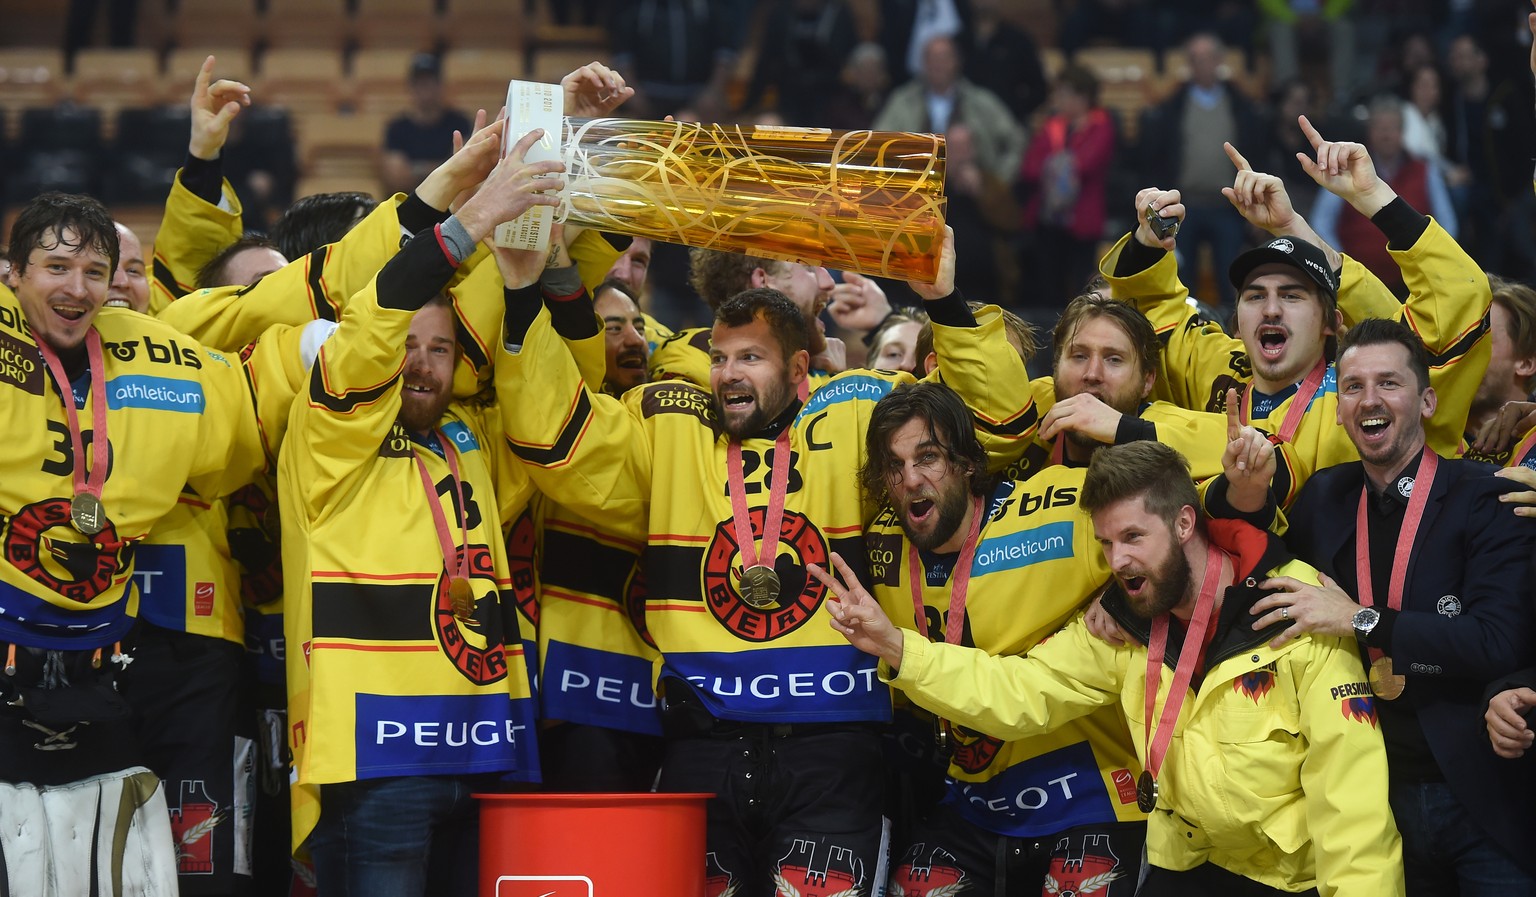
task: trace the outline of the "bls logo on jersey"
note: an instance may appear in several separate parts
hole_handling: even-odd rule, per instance
[[[1044,893],[1069,897],[1087,897],[1091,895],[1110,897],[1112,884],[1126,875],[1119,868],[1119,860],[1113,851],[1107,834],[1081,835],[1081,842],[1074,848],[1071,837],[1061,839],[1056,845],[1047,868],[1044,884]]]
[[[215,873],[214,852],[214,837],[216,828],[230,817],[229,808],[220,808],[207,792],[203,780],[181,780],[179,790],[180,804],[170,810],[171,828],[177,847],[178,875],[211,874]]]
[[[708,608],[726,628],[743,640],[755,642],[771,641],[796,630],[807,622],[819,607],[826,594],[826,587],[806,573],[805,565],[811,563],[826,568],[830,550],[821,533],[802,513],[786,510],[783,514],[779,550],[789,549],[790,555],[780,555],[773,564],[780,583],[780,592],[772,604],[765,608],[753,607],[742,598],[739,590],[743,564],[732,519],[719,522],[706,554],[703,572],[703,589]],[[765,515],[764,508],[753,508],[749,514],[752,539],[760,545]]]
[[[1026,490],[1015,496],[1011,496],[1002,500],[991,515],[991,519],[1000,519],[1011,505],[1018,503],[1018,517],[1027,516],[1042,510],[1060,507],[1069,507],[1078,501],[1078,488],[1074,486],[1059,487],[1051,484],[1039,495]]]
[[[145,356],[152,363],[191,367],[195,369],[201,369],[202,363],[195,348],[180,346],[173,338],[165,343],[158,343],[146,336],[142,340]],[[133,361],[137,355],[141,341],[132,339],[121,342],[106,342],[103,347],[114,356],[123,361]]]

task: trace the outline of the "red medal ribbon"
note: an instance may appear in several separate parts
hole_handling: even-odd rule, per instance
[[[85,470],[83,440],[72,387],[59,357],[51,347],[39,339],[37,346],[63,398],[74,456],[73,473],[75,494],[89,494],[100,500],[108,468],[107,407],[103,352],[100,335],[93,325],[87,332],[86,343],[90,380],[90,399],[93,427],[93,440],[90,471]]]
[[[1327,364],[1324,359],[1320,359],[1298,388],[1277,435],[1281,442],[1290,443],[1307,409],[1320,387],[1326,374]],[[1249,425],[1251,399],[1253,390],[1251,382],[1240,397],[1240,420],[1243,425]]]
[[[449,438],[440,429],[433,431],[443,449],[444,458],[450,470],[450,476],[461,539],[465,549],[462,553],[457,552],[435,485],[419,452],[412,453],[426,494],[444,559],[444,569],[451,579],[455,577],[469,581],[468,536],[464,500],[456,449]],[[453,570],[455,554],[459,554],[456,575]]]
[[[985,511],[985,500],[979,496],[972,498],[972,521],[956,562],[945,629],[945,641],[950,644],[960,643],[972,564]],[[919,551],[915,545],[909,545],[909,576],[917,630],[927,638],[928,634],[922,594],[926,578],[919,556]]]
[[[753,537],[745,493],[741,442],[734,440],[729,441],[727,459],[729,491],[732,503],[733,521],[743,571],[759,564],[762,557],[770,568],[776,558],[788,483],[788,472],[791,454],[789,425],[775,439],[772,466],[768,482],[769,500],[763,523],[763,539],[761,554]]]
[[[1513,467],[1521,465],[1527,453],[1536,447],[1536,427],[1531,432],[1527,433],[1514,447],[1511,451],[1507,466]]]
[[[1439,460],[1438,456],[1426,446],[1423,451],[1420,464],[1414,479],[1413,489],[1400,531],[1409,534],[1406,540],[1399,536],[1395,550],[1393,564],[1390,574],[1387,607],[1393,610],[1401,610],[1409,561],[1433,484]],[[1357,509],[1356,558],[1357,591],[1360,605],[1367,608],[1374,606],[1373,585],[1370,565],[1368,507],[1369,483],[1363,486]],[[1373,662],[1384,656],[1384,652],[1377,648],[1367,648]]]
[[[1206,562],[1206,572],[1175,668],[1174,679],[1154,735],[1152,722],[1167,644],[1169,627],[1168,614],[1161,615],[1152,621],[1152,635],[1148,651],[1145,690],[1145,716],[1147,755],[1145,769],[1155,780],[1161,768],[1192,677],[1203,653],[1207,631],[1212,621],[1215,600],[1226,558],[1225,554],[1213,544],[1209,544]]]
[[[1060,465],[1064,464],[1064,441],[1066,438],[1066,433],[1059,434],[1051,445],[1050,456],[1050,465]]]

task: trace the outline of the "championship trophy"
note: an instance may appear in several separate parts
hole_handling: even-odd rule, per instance
[[[884,277],[929,282],[935,278],[944,224],[944,137],[915,133],[780,127],[703,125],[696,123],[562,117],[560,86],[513,81],[508,90],[506,147],[537,127],[546,137],[525,156],[526,161],[559,160],[566,170],[558,208],[538,207],[496,230],[499,245],[545,249],[552,221],[702,248],[738,252]]]

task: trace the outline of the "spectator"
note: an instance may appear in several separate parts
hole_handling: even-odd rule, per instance
[[[1456,187],[1465,180],[1465,171],[1458,166],[1449,166],[1446,160],[1447,135],[1441,109],[1443,100],[1442,77],[1439,68],[1432,64],[1423,64],[1410,72],[1402,85],[1403,144],[1407,152],[1423,160],[1434,162],[1441,170],[1449,187]]]
[[[858,42],[854,18],[845,0],[776,0],[769,9],[757,64],[743,104],[747,108],[755,108],[770,89],[776,93],[776,109],[790,126],[827,126],[825,110],[830,98],[826,86],[836,81],[851,47]]]
[[[1296,125],[1301,115],[1314,115],[1317,111],[1316,95],[1305,79],[1294,79],[1277,85],[1271,92],[1266,142],[1253,148],[1261,160],[1260,170],[1279,175],[1292,202],[1309,209],[1318,187],[1301,165],[1296,154],[1312,155],[1312,146]]]
[[[1300,76],[1302,71],[1300,46],[1314,46],[1323,42],[1327,44],[1333,98],[1336,103],[1342,103],[1350,97],[1355,86],[1354,27],[1349,12],[1355,0],[1259,0],[1258,4],[1266,19],[1265,27],[1268,34],[1273,78],[1282,82]]]
[[[1378,176],[1411,206],[1427,210],[1453,239],[1458,233],[1457,216],[1436,163],[1410,155],[1403,146],[1404,120],[1401,100],[1389,96],[1380,98],[1372,103],[1368,120],[1368,145]],[[1363,264],[1400,297],[1407,295],[1402,272],[1389,255],[1377,228],[1361,214],[1345,207],[1344,200],[1334,193],[1322,191],[1313,207],[1311,220],[1314,228],[1324,242]]]
[[[1531,104],[1526,95],[1531,73],[1496,81],[1489,74],[1489,57],[1473,35],[1462,35],[1451,42],[1447,66],[1451,79],[1445,122],[1448,135],[1448,159],[1467,168],[1469,181],[1455,193],[1458,214],[1469,226],[1461,242],[1483,268],[1528,280],[1536,271],[1536,241],[1531,232],[1531,160],[1536,151],[1533,146]]]
[[[890,90],[885,51],[876,43],[867,42],[856,45],[850,53],[840,73],[838,85],[825,107],[826,125],[833,128],[850,130],[871,128],[877,115],[884,106]]]
[[[1146,182],[1179,188],[1187,214],[1180,236],[1180,276],[1187,283],[1196,283],[1201,248],[1209,245],[1215,272],[1226,272],[1242,247],[1243,226],[1240,217],[1220,193],[1227,184],[1230,166],[1221,146],[1224,140],[1242,148],[1264,144],[1263,120],[1249,98],[1219,74],[1224,55],[1223,43],[1210,32],[1190,36],[1184,47],[1190,76],[1165,102],[1144,112],[1139,130]],[[1235,290],[1224,276],[1212,276],[1223,304],[1233,302]]]
[[[1032,280],[1046,305],[1066,302],[1095,271],[1096,249],[1105,227],[1105,192],[1116,141],[1114,124],[1108,113],[1098,105],[1099,82],[1089,70],[1072,64],[1060,72],[1051,91],[1052,115],[1042,124],[1028,147],[1019,180],[1029,195],[1024,212],[1024,228],[1033,234],[1035,257]]]
[[[930,39],[924,49],[922,74],[895,90],[873,124],[877,130],[947,133],[955,124],[965,124],[972,131],[976,161],[982,169],[1005,185],[1011,184],[1017,175],[1025,140],[1024,129],[995,94],[974,84],[962,76],[959,44],[953,37],[940,36]]]
[[[387,193],[408,192],[449,155],[453,146],[453,135],[456,130],[467,137],[471,132],[471,121],[460,111],[448,107],[445,102],[440,60],[434,55],[422,53],[412,59],[408,76],[412,103],[408,110],[390,121],[386,128],[381,166],[381,178]]]
[[[1047,98],[1046,76],[1037,46],[1030,34],[1002,18],[1002,0],[972,0],[973,16],[966,34],[965,75],[972,82],[995,93],[1021,123],[1026,122]]]
[[[717,120],[726,109],[725,88],[740,42],[728,4],[706,0],[638,0],[621,4],[609,23],[614,68],[626,73],[626,79],[636,92],[626,105],[626,115],[656,118],[690,107],[698,110],[698,120]]]
[[[1018,228],[1019,209],[1008,186],[981,163],[974,128],[956,123],[950,129],[947,151],[948,224],[955,230],[957,240],[978,248],[977,259],[956,272],[956,284],[963,292],[990,302],[1015,303],[1018,273],[1008,237]]]
[[[969,0],[885,0],[880,5],[880,39],[886,54],[890,83],[901,83],[921,72],[924,49],[932,37],[947,36],[962,40],[970,17]]]

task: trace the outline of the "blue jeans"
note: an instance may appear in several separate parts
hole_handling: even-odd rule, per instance
[[[1499,845],[1488,839],[1447,786],[1443,783],[1392,783],[1388,799],[1402,836],[1407,897],[1536,897],[1536,879],[1522,870]]]
[[[322,786],[322,815],[306,842],[314,863],[319,893],[332,897],[424,897],[428,894],[466,895],[475,893],[478,886],[479,818],[471,778],[419,776],[373,779]]]

